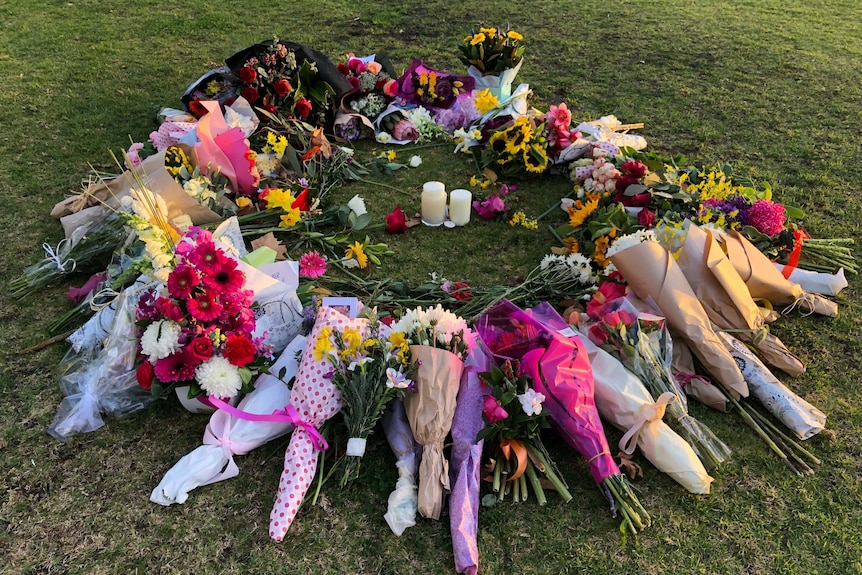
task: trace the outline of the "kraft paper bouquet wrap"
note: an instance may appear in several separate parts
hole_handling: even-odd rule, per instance
[[[804,290],[802,286],[783,275],[763,253],[738,231],[732,230],[717,231],[717,240],[722,244],[727,257],[747,287],[752,298],[766,300],[777,306],[797,304],[802,312],[812,312],[832,317],[837,316],[837,305],[833,302]]]
[[[341,394],[335,384],[325,376],[333,369],[324,352],[336,349],[332,331],[336,329],[354,328],[367,335],[367,320],[360,318],[348,318],[332,308],[322,306],[318,311],[314,325],[301,358],[295,381],[291,393],[289,410],[293,410],[298,416],[284,459],[284,469],[280,479],[275,502],[270,515],[270,537],[276,541],[281,541],[292,523],[314,476],[318,462],[318,451],[327,449],[327,444],[318,431],[319,427],[338,412],[342,406]]]
[[[748,388],[736,363],[712,327],[709,317],[670,252],[652,238],[629,245],[621,244],[619,239],[612,247],[620,245],[613,254],[609,249],[609,257],[636,295],[646,301],[652,300],[666,319],[672,333],[684,341],[712,376],[717,381],[734,397],[748,397]]]
[[[592,477],[602,489],[610,504],[612,515],[622,515],[620,531],[636,533],[651,524],[650,516],[640,503],[612,457],[595,402],[593,375],[585,347],[578,336],[568,338],[548,329],[528,314],[507,300],[503,300],[478,319],[476,330],[498,360],[520,359],[523,372],[532,378],[536,390],[546,397],[545,405],[557,430],[567,443],[587,459]]]
[[[303,351],[306,341],[305,336],[296,336],[266,373],[257,378],[254,390],[242,398],[237,407],[239,413],[218,409],[211,417],[204,434],[202,445],[181,458],[166,474],[150,495],[150,500],[164,506],[184,503],[193,489],[235,477],[239,474],[239,469],[234,460],[234,455],[244,455],[264,444],[289,432],[294,426],[283,418],[249,417],[249,415],[267,416],[278,410],[282,410],[289,404],[290,394],[288,383],[295,377],[298,367],[297,354]]]
[[[477,539],[481,484],[480,470],[484,440],[477,440],[477,435],[485,426],[482,416],[484,394],[478,373],[491,369],[491,358],[481,345],[476,345],[466,360],[451,429],[453,444],[451,454],[451,475],[453,479],[449,501],[450,528],[452,539],[454,560],[457,572],[475,575],[478,571],[479,556]]]
[[[746,285],[731,262],[726,256],[710,231],[689,223],[686,229],[686,236],[677,260],[678,264],[713,324],[721,330],[730,330],[738,338],[753,345],[763,356],[767,362],[793,376],[801,375],[805,369],[804,364],[788,350],[781,340],[768,332],[764,320]]]
[[[661,402],[656,402],[641,380],[632,373],[616,358],[590,341],[585,333],[578,339],[586,348],[594,377],[596,405],[602,418],[626,434],[620,444],[620,449],[629,455],[638,447],[645,457],[660,471],[667,474],[691,493],[708,494],[713,481],[689,443],[669,427],[662,419],[668,405],[680,400],[671,391],[660,394]],[[575,333],[563,318],[546,302],[529,310],[530,314],[549,328],[570,338]]]
[[[474,345],[474,337],[464,320],[438,305],[434,308],[407,310],[402,318],[391,326],[390,341],[396,344],[400,341],[408,345],[411,361],[418,364],[415,393],[405,396],[404,405],[415,440],[424,447],[419,472],[418,510],[424,518],[440,519],[444,495],[450,491],[449,464],[443,453],[443,443],[451,428],[465,359]]]

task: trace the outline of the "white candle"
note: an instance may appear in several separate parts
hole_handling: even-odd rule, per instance
[[[449,215],[450,219],[455,225],[460,226],[466,225],[470,221],[472,195],[470,191],[463,189],[457,189],[450,192],[449,205]]]
[[[430,226],[439,226],[444,222],[446,211],[446,198],[445,186],[442,182],[434,181],[424,183],[421,198],[421,216],[424,224]]]

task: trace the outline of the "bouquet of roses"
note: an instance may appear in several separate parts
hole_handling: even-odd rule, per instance
[[[672,357],[671,341],[663,317],[639,311],[624,297],[608,301],[602,305],[588,308],[591,317],[599,322],[591,327],[589,331],[592,340],[611,352],[647,386],[655,401],[665,392],[675,393],[677,400],[668,405],[667,412],[674,421],[679,432],[691,445],[708,469],[715,468],[729,456],[730,450],[707,426],[689,415],[686,396],[672,375],[670,366]]]
[[[227,64],[233,74],[237,92],[253,106],[272,115],[282,115],[303,120],[313,125],[325,125],[335,106],[335,88],[319,72],[321,62],[331,68],[332,64],[322,55],[316,58],[314,53],[298,45],[274,39],[254,46],[239,53],[228,59]]]
[[[204,394],[224,398],[250,391],[253,371],[266,365],[271,349],[260,339],[254,338],[255,316],[251,308],[253,291],[244,289],[246,279],[235,260],[229,257],[214,242],[210,233],[194,229],[176,247],[177,266],[169,273],[165,287],[142,294],[136,312],[137,324],[141,330],[140,345],[145,359],[138,368],[137,375],[140,385],[158,396],[179,386],[189,386],[189,399]]]
[[[541,441],[539,430],[550,427],[549,412],[543,405],[546,397],[535,390],[529,377],[521,372],[518,363],[507,360],[500,366],[479,374],[482,382],[492,392],[485,396],[483,414],[487,424],[478,434],[477,439],[493,441],[496,445],[492,459],[493,477],[493,489],[501,501],[510,491],[513,502],[526,501],[529,493],[528,482],[541,506],[547,503],[539,474],[549,481],[565,501],[570,501],[572,496]]]
[[[434,308],[419,308],[407,310],[399,321],[393,324],[389,340],[395,348],[408,349],[411,361],[419,366],[416,375],[416,393],[404,397],[404,406],[416,441],[424,447],[419,472],[418,509],[424,517],[439,519],[444,495],[450,489],[448,463],[443,454],[443,442],[451,428],[464,361],[474,344],[474,335],[462,318],[444,309],[439,304]]]
[[[363,333],[356,327],[334,328],[330,330],[335,348],[322,351],[332,365],[331,380],[341,393],[343,418],[349,434],[346,463],[339,484],[343,487],[358,476],[367,438],[372,432],[389,402],[414,386],[412,379],[417,366],[408,362],[406,346],[397,346],[387,340],[382,332],[385,326],[372,317],[367,333]]]

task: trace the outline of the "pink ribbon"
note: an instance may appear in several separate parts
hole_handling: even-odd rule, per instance
[[[198,396],[199,401],[216,409],[222,410],[240,419],[256,422],[277,422],[288,423],[306,430],[318,451],[324,451],[328,449],[328,443],[314,425],[302,419],[294,406],[289,404],[282,410],[276,410],[269,414],[256,414],[243,411],[232,406],[218,398],[210,396]]]

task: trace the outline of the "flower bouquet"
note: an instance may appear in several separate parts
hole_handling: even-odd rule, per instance
[[[450,109],[462,93],[468,93],[473,90],[475,83],[474,78],[467,76],[460,76],[444,73],[425,65],[421,60],[415,59],[398,80],[398,96],[417,105],[433,109]]]
[[[188,386],[187,396],[191,399],[203,394],[223,398],[229,398],[253,389],[251,382],[253,371],[265,366],[272,350],[259,338],[254,338],[255,316],[251,308],[253,292],[245,288],[246,278],[235,260],[227,256],[205,230],[194,230],[176,246],[177,265],[168,276],[166,285],[158,290],[149,291],[141,296],[136,312],[139,327],[141,351],[145,359],[137,370],[138,383],[158,397],[178,387]]]
[[[398,477],[395,488],[388,496],[387,511],[384,515],[385,521],[396,536],[401,536],[408,527],[414,526],[418,503],[418,489],[416,483],[416,476],[421,455],[421,447],[414,439],[401,398],[397,398],[390,403],[382,419],[382,425],[388,442],[396,459],[396,467],[398,471]]]
[[[544,407],[545,396],[534,389],[532,380],[520,370],[519,364],[508,359],[500,366],[479,374],[484,386],[490,390],[490,394],[484,396],[483,414],[487,425],[478,434],[477,439],[488,440],[496,445],[492,459],[493,489],[501,502],[509,492],[514,502],[527,501],[529,494],[528,483],[540,505],[545,505],[547,501],[541,481],[540,474],[547,480],[567,503],[573,498],[541,441],[539,430],[550,427],[549,410]]]
[[[487,145],[483,148],[479,161],[480,167],[490,169],[502,177],[523,177],[541,174],[547,170],[551,164],[548,153],[548,142],[549,130],[544,116],[536,115],[530,113],[513,119],[502,124],[492,121],[486,124],[487,134]]]
[[[575,338],[567,338],[549,330],[531,316],[504,299],[479,319],[476,326],[479,335],[498,359],[520,359],[523,371],[532,378],[536,390],[546,397],[551,420],[565,441],[588,460],[591,474],[610,502],[612,515],[622,514],[621,531],[635,533],[649,525],[651,520],[612,458],[594,399],[594,380],[585,347]]]
[[[590,341],[587,333],[578,339],[586,347],[594,378],[596,405],[602,418],[626,434],[620,442],[620,450],[629,457],[637,447],[656,468],[676,481],[691,493],[708,495],[713,479],[708,474],[689,443],[669,427],[662,419],[669,405],[676,401],[676,393],[664,392],[656,402],[639,378],[626,369],[620,361]],[[534,318],[549,328],[568,338],[576,334],[571,326],[557,313],[551,305],[545,302],[526,311]]]
[[[273,412],[283,408],[289,403],[290,391],[288,384],[295,376],[298,368],[297,354],[302,352],[306,342],[305,336],[297,336],[283,352],[267,373],[260,375],[255,383],[255,389],[240,401],[234,414],[219,408],[211,417],[203,437],[203,444],[180,459],[165,475],[150,495],[150,500],[161,505],[183,504],[193,489],[235,477],[239,474],[239,469],[234,460],[234,455],[243,455],[271,440],[284,435],[292,429],[292,424],[278,417],[270,417]]]
[[[522,35],[507,26],[505,31],[497,28],[480,28],[479,32],[473,32],[464,38],[459,47],[461,61],[468,66],[468,74],[475,79],[477,88],[486,88],[501,101],[507,99],[511,94],[511,87],[515,77],[520,69],[525,48]]]
[[[685,394],[674,378],[671,371],[672,351],[670,337],[663,317],[639,311],[625,298],[617,298],[594,310],[592,318],[599,321],[589,329],[591,339],[614,353],[626,367],[642,381],[656,402],[662,394],[670,392],[677,398],[667,406],[667,411],[675,423],[678,431],[689,443],[708,469],[714,469],[729,457],[730,450],[706,425],[689,415],[687,400]]]
[[[302,120],[314,126],[329,126],[334,118],[336,105],[342,95],[351,89],[350,85],[327,58],[320,53],[295,43],[281,41],[277,38],[250,47],[235,54],[226,60],[236,91],[258,110],[262,121],[267,118],[266,114],[277,115]]]
[[[343,473],[339,481],[341,487],[359,476],[361,461],[365,451],[366,441],[391,400],[403,394],[405,390],[412,390],[415,364],[409,364],[407,350],[404,346],[397,346],[384,338],[385,326],[372,317],[367,327],[361,331],[354,327],[337,328],[321,331],[321,338],[331,335],[334,345],[332,349],[319,348],[331,364],[330,380],[337,386],[342,398],[342,414],[349,436]]]
[[[420,308],[406,310],[402,318],[391,326],[390,343],[401,349],[409,347],[410,361],[419,365],[416,375],[416,393],[404,397],[404,406],[416,441],[423,446],[423,455],[419,470],[418,510],[425,518],[440,519],[444,493],[450,490],[448,462],[443,454],[443,443],[451,428],[464,361],[474,344],[474,337],[464,319],[438,306],[427,309]]]

